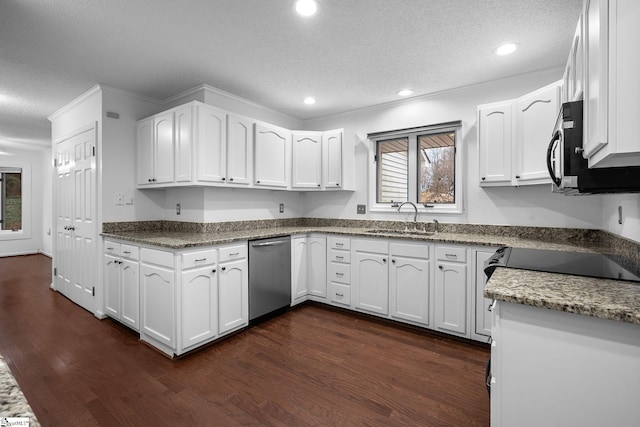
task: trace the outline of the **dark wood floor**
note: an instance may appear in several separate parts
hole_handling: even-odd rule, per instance
[[[345,426],[489,426],[489,401],[483,382],[484,366],[489,354],[488,349],[384,323],[361,316],[312,305],[307,305],[235,335],[231,338],[181,359],[171,361],[139,342],[135,334],[111,320],[100,321],[59,294],[50,290],[50,259],[42,255],[0,258],[0,350],[43,426],[121,426],[243,425],[304,426],[318,425]]]

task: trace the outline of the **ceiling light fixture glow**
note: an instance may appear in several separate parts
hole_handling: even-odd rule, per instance
[[[497,55],[502,56],[510,54],[516,51],[518,47],[518,44],[514,43],[507,43],[500,46],[493,51]]]
[[[399,90],[397,93],[398,96],[405,97],[410,95],[414,93],[413,92],[411,89],[401,89],[403,90]]]
[[[314,0],[297,0],[294,4],[294,8],[296,12],[301,16],[306,17],[310,17],[316,14],[318,10],[318,3]]]
[[[312,97],[305,97],[303,101],[304,103],[308,105],[312,105],[316,103],[316,99]]]

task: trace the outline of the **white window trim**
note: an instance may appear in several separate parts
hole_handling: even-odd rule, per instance
[[[454,132],[456,144],[455,161],[455,179],[456,203],[426,207],[422,204],[414,202],[418,208],[418,214],[462,214],[464,210],[464,183],[463,169],[464,151],[462,142],[463,126],[462,121],[457,121],[435,125],[412,128],[386,132],[380,132],[367,135],[369,150],[368,173],[369,200],[370,212],[379,213],[395,213],[404,215],[411,210],[405,208],[399,213],[397,207],[393,207],[387,203],[377,203],[377,194],[378,181],[375,157],[377,153],[377,141],[405,137],[409,137],[408,168],[408,175],[416,179],[409,179],[408,188],[409,201],[417,200],[417,182],[418,152],[416,140],[418,134],[422,135],[431,133]]]
[[[21,192],[22,194],[22,227],[20,231],[0,230],[0,241],[18,240],[31,238],[31,214],[32,210],[31,199],[31,167],[30,163],[17,162],[3,159],[1,164],[4,166],[14,168],[21,168],[22,172]]]

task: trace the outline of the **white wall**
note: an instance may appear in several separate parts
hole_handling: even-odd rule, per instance
[[[356,191],[351,194],[309,194],[304,197],[304,215],[311,217],[404,220],[411,218],[411,213],[375,213],[369,212],[365,215],[356,215],[356,204],[371,204],[368,198],[368,190],[369,144],[366,138],[367,133],[421,126],[451,121],[461,120],[463,124],[461,132],[465,155],[463,166],[465,177],[465,210],[462,215],[441,215],[437,217],[440,221],[477,224],[601,228],[602,216],[602,196],[568,197],[551,193],[550,186],[540,186],[484,189],[479,187],[476,112],[476,105],[515,98],[560,79],[562,75],[562,69],[553,69],[467,87],[428,96],[318,119],[306,121],[303,126],[307,129],[322,130],[336,128],[345,128],[345,138],[355,138],[356,154]],[[418,220],[429,221],[437,216],[430,215]]]
[[[640,195],[636,194],[625,194],[621,195],[609,195],[603,196],[603,208],[602,213],[603,217],[602,221],[603,225],[602,228],[607,231],[635,241],[640,243]],[[622,224],[619,224],[618,206],[622,206]]]
[[[99,150],[102,172],[101,190],[102,210],[102,222],[111,222],[162,219],[162,207],[164,203],[164,193],[160,191],[140,191],[136,189],[136,121],[149,116],[158,110],[160,103],[154,100],[108,87],[102,87],[102,96],[102,145]],[[133,204],[115,205],[115,196],[117,192],[123,194],[125,200],[133,198]],[[107,112],[118,113],[119,119],[106,117]]]
[[[40,152],[16,152],[11,155],[0,155],[0,166],[17,167],[22,167],[22,230],[18,232],[0,232],[0,256],[6,256],[28,254],[39,252],[42,246],[42,224],[43,196],[41,158]]]
[[[42,192],[42,208],[40,212],[33,212],[34,217],[39,216],[41,220],[42,227],[41,238],[42,239],[41,252],[51,257],[53,249],[52,244],[53,228],[52,224],[53,216],[52,202],[53,186],[53,174],[52,151],[50,148],[40,152],[40,163],[39,167],[42,172],[40,188]]]

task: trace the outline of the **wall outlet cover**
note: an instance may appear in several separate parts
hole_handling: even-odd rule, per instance
[[[284,204],[282,203],[280,203],[279,207],[279,211],[280,213],[284,213]]]
[[[357,207],[357,214],[366,214],[366,205],[364,204],[358,204]]]

